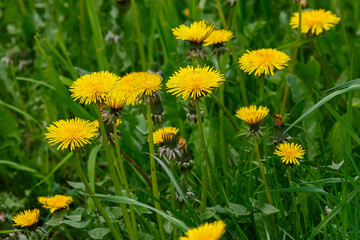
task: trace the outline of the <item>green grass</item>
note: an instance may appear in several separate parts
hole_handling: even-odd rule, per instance
[[[127,106],[122,115],[120,146],[122,151],[140,166],[145,177],[124,158],[124,166],[131,195],[116,194],[108,166],[111,153],[107,156],[97,140],[79,152],[81,165],[96,196],[105,207],[111,220],[124,239],[129,239],[120,205],[134,205],[137,227],[134,239],[161,239],[156,213],[162,216],[166,239],[176,239],[188,229],[204,223],[222,219],[227,225],[223,239],[297,239],[359,239],[359,181],[360,139],[357,121],[360,117],[359,45],[360,3],[354,0],[332,1],[309,1],[309,8],[330,10],[341,18],[340,23],[319,37],[299,37],[297,54],[291,74],[288,67],[265,79],[263,101],[260,101],[261,79],[245,73],[239,69],[238,59],[245,51],[263,48],[276,48],[292,56],[298,30],[289,28],[289,19],[298,7],[290,1],[233,1],[202,0],[176,1],[114,1],[79,0],[45,1],[4,0],[0,4],[0,59],[0,211],[7,217],[0,225],[0,239],[15,230],[11,219],[15,214],[26,209],[40,208],[41,214],[38,225],[49,233],[48,239],[114,239],[93,201],[88,195],[76,172],[72,154],[55,150],[44,138],[47,126],[56,120],[77,117],[94,121],[97,117],[95,109],[73,101],[68,90],[71,83],[84,73],[102,70],[108,70],[121,76],[133,71],[161,71],[163,79],[162,102],[166,112],[164,126],[177,126],[193,153],[194,167],[187,175],[174,171],[155,156],[160,199],[155,198],[146,178],[151,178],[145,105]],[[224,99],[220,96],[220,89],[214,89],[214,95],[202,98],[201,105],[204,111],[203,131],[209,157],[208,166],[207,209],[200,215],[202,171],[201,150],[197,123],[192,125],[183,109],[189,103],[166,92],[165,83],[175,71],[193,63],[184,59],[189,43],[174,39],[171,29],[201,19],[214,23],[217,28],[228,28],[236,36],[226,45],[233,53],[221,59],[221,71],[225,74]],[[280,113],[286,81],[290,89],[283,116],[287,131],[306,151],[303,161],[290,169],[291,179],[290,185],[287,169],[273,153],[273,115]],[[261,160],[270,190],[266,191],[260,172],[253,137],[247,138],[248,126],[235,117],[236,110],[251,103],[269,107],[270,113],[261,124],[264,135],[258,142]],[[68,211],[59,211],[53,216],[37,202],[37,196],[50,196],[57,194],[71,195],[74,199]],[[209,58],[200,61],[201,65],[218,67],[218,59],[211,55],[211,48],[205,48]],[[183,202],[171,203],[171,182]],[[224,150],[220,149],[220,129],[224,130]],[[190,8],[190,17],[185,17],[184,8]],[[195,198],[185,198],[190,190]],[[267,197],[269,193],[274,205],[270,205]],[[154,201],[162,207],[154,208]],[[221,104],[225,109],[220,115]],[[189,189],[183,188],[184,181]]]

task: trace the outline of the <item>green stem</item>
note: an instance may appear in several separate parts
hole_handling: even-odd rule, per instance
[[[103,121],[100,108],[100,104],[98,101],[96,104],[96,110],[98,118],[100,129],[102,139],[102,143],[105,151],[105,157],[107,161],[110,173],[110,177],[114,185],[116,194],[118,196],[122,196],[122,187],[115,170],[113,159],[111,156],[111,153],[109,147],[107,136],[105,130],[104,122]],[[122,211],[127,231],[129,235],[130,239],[137,239],[137,238],[134,232],[133,226],[132,226],[130,217],[125,204],[124,203],[120,203],[120,207]]]
[[[236,132],[238,132],[240,129],[237,124],[235,120],[234,120],[232,115],[231,114],[226,108],[214,94],[211,94],[212,99],[213,99],[218,106],[222,109],[225,115],[228,119],[232,125]]]
[[[120,179],[122,183],[125,187],[127,197],[131,199],[132,199],[128,182],[126,175],[122,156],[120,150],[120,145],[118,139],[116,124],[116,123],[113,124],[114,128],[114,138],[116,151],[118,159],[118,162],[120,170]],[[130,213],[134,231],[134,233],[137,237],[137,230],[136,232],[137,227],[136,222],[136,217],[133,205],[129,205]]]
[[[142,36],[140,27],[138,13],[137,4],[135,0],[131,0],[131,5],[133,16],[134,23],[135,27],[135,31],[137,36],[137,42],[140,55],[142,70],[145,71],[147,67],[146,66],[146,59],[145,52],[143,44]]]
[[[173,182],[171,182],[171,206],[174,210],[175,209],[177,208],[176,204],[175,189]],[[173,240],[177,240],[177,228],[174,228],[173,231]]]
[[[152,122],[151,113],[151,106],[150,99],[146,99],[147,115],[148,128],[149,140],[150,161],[151,171],[151,176],[153,195],[155,198],[159,199],[158,185],[157,181],[156,166],[155,159],[152,157],[156,154],[155,153],[153,138]],[[164,240],[166,239],[164,230],[163,225],[163,220],[160,214],[156,213],[156,215],[159,227],[160,235],[161,239]],[[154,205],[157,210],[161,211],[161,208],[159,203],[155,201],[154,200]]]
[[[260,93],[260,102],[262,102],[264,98],[264,94],[265,80],[265,76],[264,74],[259,78],[261,78]]]
[[[293,71],[297,54],[298,50],[298,46],[301,34],[301,18],[302,6],[299,2],[298,6],[299,22],[299,27],[298,27],[296,39],[294,47],[290,64],[288,74],[291,74]],[[283,115],[285,110],[288,94],[289,90],[289,86],[285,78],[285,86],[284,90],[283,95],[281,106],[280,114]]]
[[[196,108],[197,122],[199,134],[200,142],[201,155],[201,159],[202,165],[201,163],[202,181],[202,188],[201,199],[200,210],[200,214],[204,213],[206,209],[207,199],[207,189],[208,181],[207,170],[208,154],[206,148],[205,138],[204,133],[202,121],[202,118],[200,106],[200,99],[195,99]]]
[[[296,232],[297,237],[301,237],[299,235],[299,220],[298,222],[299,215],[296,202],[294,195],[293,191],[292,193],[291,191],[291,195],[295,210],[295,215],[297,216],[295,216]],[[290,167],[288,167],[288,179],[290,188],[294,187],[293,186],[292,183]]]
[[[122,236],[117,230],[104,208],[98,199],[94,198],[92,198],[95,204],[101,215],[104,219],[107,225],[110,229],[115,240],[116,239],[123,239]],[[76,151],[73,152],[74,157],[76,170],[80,176],[81,179],[86,189],[90,196],[94,196],[94,193],[91,188],[82,169],[79,161],[78,156]]]
[[[256,154],[259,166],[259,168],[262,178],[264,182],[265,190],[268,191],[270,190],[266,177],[263,166],[261,160],[260,154],[258,146],[258,144],[256,136],[254,136],[254,139]],[[267,199],[269,204],[273,205],[272,197],[271,196],[270,192],[266,192]]]

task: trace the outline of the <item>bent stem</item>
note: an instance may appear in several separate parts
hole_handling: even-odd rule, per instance
[[[104,122],[103,121],[100,108],[100,104],[98,101],[96,104],[96,110],[98,118],[100,129],[102,139],[102,143],[104,147],[105,153],[105,157],[107,161],[110,173],[110,176],[115,188],[116,195],[118,196],[122,196],[122,187],[115,170],[113,159],[111,155],[107,138],[105,130]],[[136,235],[135,235],[134,231],[126,205],[124,203],[120,203],[120,207],[122,211],[127,231],[131,240],[133,239],[137,239]]]
[[[267,199],[269,204],[273,205],[272,197],[271,196],[270,191],[269,193],[270,189],[265,175],[264,169],[262,164],[259,150],[258,145],[257,138],[254,136],[255,149],[258,162],[259,166],[259,168],[262,178],[264,182],[265,189],[267,192],[266,192]]]
[[[156,199],[159,199],[158,187],[156,171],[156,167],[155,160],[153,157],[155,154],[154,144],[153,139],[152,120],[151,115],[151,107],[150,98],[148,98],[147,100],[146,98],[147,118],[148,127],[149,141],[150,160],[151,172],[151,176],[153,195]],[[165,240],[165,234],[163,226],[163,222],[162,218],[160,214],[156,213],[156,215],[159,227],[160,235],[162,240]],[[162,211],[160,205],[157,201],[154,201],[154,205],[157,210]]]
[[[298,50],[298,44],[300,39],[301,33],[301,16],[302,6],[299,2],[298,6],[299,22],[299,27],[298,27],[296,39],[294,47],[290,64],[288,74],[291,74],[293,71]],[[284,90],[283,95],[281,106],[280,114],[283,115],[285,110],[286,104],[287,99],[289,90],[289,86],[285,78],[285,86]]]
[[[207,172],[208,152],[207,154],[205,139],[204,132],[203,128],[201,111],[200,106],[200,99],[195,99],[196,108],[197,122],[199,134],[200,141],[201,157],[202,165],[201,169],[202,175],[202,191],[201,195],[200,214],[201,214],[205,212],[207,201],[207,191],[208,179]]]
[[[123,163],[123,159],[120,151],[120,147],[118,138],[116,125],[115,123],[113,124],[114,128],[114,138],[116,151],[118,159],[118,163],[120,170],[120,179],[122,183],[125,187],[127,197],[131,199],[132,199],[128,182],[125,171]],[[136,228],[137,230],[136,221],[136,217],[133,205],[129,205],[130,213],[134,231],[135,235],[137,235],[137,233]]]
[[[92,198],[95,204],[101,215],[104,219],[107,225],[110,229],[115,240],[122,240],[123,238],[121,234],[119,233],[104,208],[98,199],[94,198]],[[83,171],[81,167],[77,152],[75,151],[74,150],[73,155],[74,157],[76,170],[80,177],[86,189],[90,196],[94,196],[95,195],[89,184]]]

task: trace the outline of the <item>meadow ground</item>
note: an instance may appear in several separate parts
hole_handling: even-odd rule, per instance
[[[356,0],[310,0],[297,4],[290,0],[267,1],[255,0],[175,0],[107,0],[16,1],[2,0],[0,6],[0,239],[189,239],[359,239],[360,141],[359,134],[360,78],[360,2]]]

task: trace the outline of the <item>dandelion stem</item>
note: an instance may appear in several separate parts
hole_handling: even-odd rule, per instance
[[[98,199],[94,198],[92,198],[97,208],[104,219],[107,225],[110,229],[114,238],[114,239],[118,240],[119,239],[123,239],[122,235],[119,233],[104,208]],[[74,157],[76,170],[80,176],[81,179],[86,189],[90,196],[94,196],[95,195],[90,186],[82,169],[79,161],[77,152],[75,151],[74,150],[73,155]]]
[[[211,94],[212,99],[213,99],[218,106],[222,109],[225,115],[228,119],[232,125],[236,132],[238,132],[240,129],[230,113],[220,101],[214,94]]]
[[[105,157],[107,161],[110,173],[110,177],[114,185],[116,194],[118,196],[122,196],[122,187],[115,170],[113,158],[111,157],[107,136],[105,130],[104,122],[103,121],[100,108],[100,104],[98,101],[96,104],[96,110],[98,118],[100,129],[102,139],[102,143],[104,147],[105,153]],[[134,231],[126,205],[124,203],[120,203],[120,207],[122,211],[127,231],[129,235],[130,239],[137,239],[136,235],[135,235]]]
[[[294,47],[290,64],[288,74],[291,74],[293,71],[298,50],[298,46],[301,34],[301,16],[302,6],[300,2],[298,4],[299,22],[296,39]],[[288,94],[289,90],[289,86],[285,78],[285,86],[284,90],[283,95],[281,106],[280,114],[283,115],[285,110]]]
[[[296,214],[295,218],[296,230],[296,234],[299,238],[299,220],[298,222],[299,215],[297,207],[297,204],[295,199],[294,194],[295,193],[291,192],[291,195],[295,210],[295,216]],[[287,168],[288,174],[288,179],[290,188],[294,187],[293,186],[292,183],[290,167]]]
[[[203,128],[201,111],[200,106],[200,99],[195,99],[196,108],[197,122],[199,134],[200,142],[201,156],[202,168],[201,166],[202,178],[202,188],[201,199],[200,210],[200,214],[204,213],[206,209],[207,199],[207,188],[208,182],[207,169],[208,155],[206,147],[204,132]]]
[[[257,139],[255,135],[254,138],[254,139],[256,154],[259,166],[259,168],[262,178],[264,182],[265,190],[268,191],[270,190],[265,174],[264,169],[262,164],[259,150],[258,145]],[[266,192],[267,199],[269,204],[273,204],[272,198],[270,192]]]
[[[260,78],[261,78],[260,93],[260,102],[262,102],[264,98],[264,94],[265,76],[263,73]]]
[[[159,199],[158,185],[157,180],[156,168],[155,159],[152,157],[156,154],[155,153],[153,138],[152,122],[151,113],[151,106],[150,99],[146,99],[147,115],[148,130],[149,140],[150,163],[151,169],[151,176],[153,195],[155,198]],[[156,213],[160,234],[161,239],[164,240],[166,239],[164,230],[163,226],[163,222],[162,218],[160,214]],[[154,200],[154,205],[157,210],[161,211],[161,208],[159,203],[155,201]]]
[[[130,192],[130,190],[124,167],[123,160],[120,150],[120,146],[118,138],[116,125],[115,123],[113,124],[114,128],[114,138],[116,151],[118,159],[118,163],[120,168],[120,179],[122,183],[125,187],[127,197],[131,199],[132,199]],[[129,205],[130,213],[134,231],[134,233],[137,237],[137,230],[136,232],[137,227],[136,222],[136,217],[133,205]]]
[[[172,181],[171,183],[171,207],[176,210],[176,202],[175,191],[175,187]],[[173,240],[177,240],[177,228],[174,228],[173,231]]]

